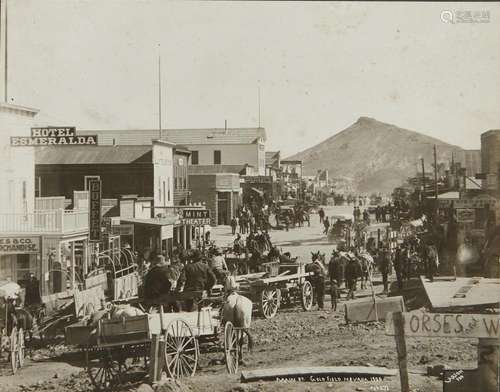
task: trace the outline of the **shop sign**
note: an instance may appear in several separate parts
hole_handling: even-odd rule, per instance
[[[11,136],[11,146],[15,147],[30,146],[44,146],[55,145],[59,146],[64,145],[97,145],[97,135],[76,135],[76,131],[75,127],[47,127],[43,128],[31,128],[31,137],[17,136]]]
[[[173,238],[173,225],[164,225],[166,226],[161,226],[161,239],[163,240]]]
[[[129,236],[134,235],[134,225],[132,224],[122,224],[118,225],[112,225],[110,230],[113,234],[118,235],[125,236]]]
[[[210,218],[205,218],[197,219],[194,218],[190,219],[183,219],[182,222],[185,225],[200,226],[209,225],[210,223]]]
[[[17,254],[36,253],[40,253],[40,241],[39,237],[0,237],[0,254]]]
[[[89,237],[90,241],[101,241],[101,224],[102,184],[101,180],[93,179],[89,181],[89,193],[90,197],[89,202]]]
[[[466,209],[464,208],[458,208],[460,209],[456,209],[456,212],[457,222],[463,222],[461,223],[471,222],[475,222],[475,209],[471,208]]]
[[[495,205],[496,203],[496,199],[488,195],[484,195],[486,196],[478,196],[474,198],[468,199],[461,199],[454,201],[454,207],[457,208],[484,208],[487,204],[491,207]]]
[[[206,209],[183,209],[182,214],[183,219],[203,219],[210,218],[210,211]]]
[[[244,176],[245,182],[245,183],[250,184],[261,184],[272,183],[272,176]]]

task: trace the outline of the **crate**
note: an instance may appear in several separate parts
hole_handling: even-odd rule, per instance
[[[117,320],[113,319],[109,320],[100,320],[98,327],[98,340],[97,342],[99,346],[104,346],[122,344],[127,344],[142,343],[151,339],[151,336],[149,326],[149,318],[147,314],[143,315],[130,317],[126,317]]]
[[[65,328],[65,341],[66,345],[85,346],[92,345],[96,340],[95,335],[92,334],[92,328],[86,325],[80,321]]]
[[[263,263],[262,266],[264,266],[265,270],[269,275],[269,277],[274,277],[278,275],[279,273],[279,269],[280,265],[279,261],[275,261],[277,262],[273,262]]]

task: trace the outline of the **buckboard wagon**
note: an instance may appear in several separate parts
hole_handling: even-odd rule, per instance
[[[207,299],[204,291],[205,298],[198,301],[198,310],[190,312],[164,313],[162,304],[159,305],[159,312],[118,319],[100,319],[95,326],[86,325],[82,321],[66,328],[66,344],[77,346],[84,352],[86,371],[96,391],[110,390],[121,384],[132,375],[148,373],[151,383],[164,376],[179,378],[193,376],[197,369],[200,350],[200,344],[218,343],[223,327],[224,351],[227,370],[231,373],[237,372],[240,353],[238,342],[242,332],[228,321],[222,326],[219,310],[208,306],[201,306],[202,302]],[[170,295],[161,298],[156,303],[167,303],[173,300],[187,299],[188,293],[180,293],[174,296]]]
[[[313,302],[313,288],[309,279],[312,273],[306,272],[304,263],[271,263],[273,268],[265,272],[237,276],[236,280],[239,284],[239,293],[251,299],[254,304],[257,304],[261,314],[267,319],[273,318],[277,313],[281,306],[290,306],[299,302],[305,311],[311,310]]]
[[[15,374],[18,368],[20,368],[24,365],[25,349],[24,331],[22,327],[17,327],[13,319],[13,316],[9,310],[8,299],[0,298],[0,357],[2,357],[5,350],[8,354],[8,358],[13,374]]]

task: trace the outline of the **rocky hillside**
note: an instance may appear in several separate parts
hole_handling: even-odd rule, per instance
[[[421,172],[420,157],[424,158],[426,171],[432,171],[433,155],[433,144],[437,145],[438,157],[438,163],[451,160],[452,151],[462,151],[460,147],[448,144],[440,140],[412,131],[404,129],[366,117],[360,117],[353,125],[318,144],[288,158],[302,160],[304,164],[304,175],[315,175],[319,169],[329,169],[329,178],[340,177],[347,177],[351,179],[355,188],[361,193],[380,192],[387,193],[400,184],[409,177],[415,175],[418,167]]]

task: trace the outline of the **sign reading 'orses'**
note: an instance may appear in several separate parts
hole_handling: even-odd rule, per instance
[[[76,135],[76,131],[75,127],[46,127],[42,128],[31,128],[31,137],[17,136],[11,136],[11,146],[16,147],[28,146],[73,145],[97,145],[97,135]]]
[[[90,241],[101,241],[101,217],[102,219],[101,211],[102,185],[101,180],[93,179],[89,181],[89,237]]]

